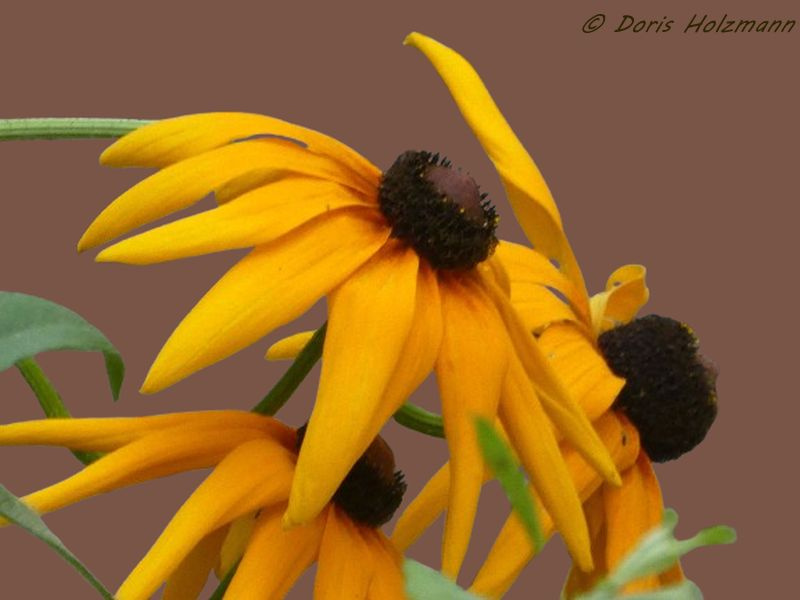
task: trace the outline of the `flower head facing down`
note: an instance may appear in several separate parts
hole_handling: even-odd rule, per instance
[[[608,481],[620,481],[612,460],[583,412],[557,378],[509,302],[507,280],[496,262],[496,214],[473,180],[433,154],[407,151],[384,173],[355,151],[325,135],[268,116],[234,113],[212,113],[167,119],[141,128],[121,138],[104,152],[100,161],[108,165],[156,167],[160,170],[121,195],[96,218],[79,242],[79,250],[96,246],[188,207],[213,191],[218,206],[132,236],[101,251],[97,260],[147,264],[238,248],[254,248],[214,285],[175,329],[151,367],[142,390],[153,393],[237,352],[304,313],[323,296],[328,300],[328,321],[318,393],[300,452],[285,519],[287,525],[311,522],[329,502],[341,482],[390,417],[433,369],[437,374],[447,441],[451,452],[453,493],[445,528],[444,569],[453,576],[458,571],[467,546],[478,502],[482,473],[480,452],[472,427],[474,415],[492,420],[499,414],[521,456],[540,467],[537,487],[576,559],[587,569],[591,563],[588,531],[577,496],[557,448],[553,425]],[[503,118],[473,68],[455,52],[427,37],[412,33],[406,42],[422,51],[442,76],[466,119],[498,170],[514,210],[539,249],[564,268],[559,276],[581,291],[583,282],[561,228],[560,217],[536,167]],[[528,435],[516,422],[534,425],[538,435]]]
[[[212,472],[173,517],[157,541],[120,587],[115,596],[118,600],[148,599],[166,582],[164,599],[185,600],[198,597],[212,568],[222,577],[240,560],[225,598],[282,598],[311,563],[318,562],[314,597],[321,600],[354,597],[378,600],[405,598],[400,555],[376,526],[391,517],[405,490],[400,471],[395,471],[391,451],[382,439],[376,440],[350,473],[334,498],[309,524],[286,531],[281,525],[295,468],[296,449],[303,437],[274,419],[235,411],[215,411],[202,413],[183,413],[137,418],[93,419],[56,419],[0,425],[0,445],[53,445],[109,453],[70,478],[22,498],[28,505],[41,513],[53,511],[94,495],[136,483],[197,468],[214,467]]]

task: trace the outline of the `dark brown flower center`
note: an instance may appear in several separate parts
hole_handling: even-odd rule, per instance
[[[495,210],[472,177],[462,171],[453,169],[448,161],[428,152],[407,151],[384,173],[379,192],[380,208],[392,227],[392,235],[407,242],[435,268],[447,270],[469,269],[490,256],[497,243],[495,232],[498,220]]]
[[[672,460],[691,450],[704,439],[717,414],[716,383],[717,371],[698,351],[698,340],[688,326],[672,319],[655,315],[649,315],[603,333],[599,339],[599,347],[612,370],[627,380],[613,407],[625,413],[638,429],[642,446],[652,461],[659,462]]]
[[[375,528],[387,522],[391,519],[401,502],[407,486],[402,472],[396,469],[393,452],[386,442],[379,435],[352,468],[340,485],[333,497],[333,502],[348,514],[353,521]],[[306,424],[297,430],[296,448],[299,452],[305,436]]]

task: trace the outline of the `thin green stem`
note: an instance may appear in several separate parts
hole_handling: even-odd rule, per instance
[[[417,431],[430,436],[445,438],[442,417],[417,406],[407,402],[394,414],[395,421],[407,428]]]
[[[284,405],[321,357],[327,325],[325,322],[314,334],[295,359],[291,366],[264,398],[253,408],[251,412],[272,416]]]
[[[48,418],[72,418],[71,414],[64,404],[57,391],[33,357],[19,360],[15,365],[35,395],[43,411]],[[72,451],[76,458],[86,465],[102,457],[102,453],[92,452]]]
[[[240,561],[237,561],[226,574],[208,600],[222,600],[237,570]]]
[[[119,118],[20,118],[18,119],[0,119],[0,141],[48,139],[106,138],[119,137],[151,122],[150,120]]]

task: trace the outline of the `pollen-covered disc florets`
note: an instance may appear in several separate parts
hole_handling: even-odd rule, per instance
[[[452,168],[448,161],[428,152],[407,151],[384,173],[379,192],[380,208],[392,227],[392,235],[407,242],[435,268],[451,270],[470,268],[489,257],[497,243],[495,232],[498,220],[495,210],[474,180],[467,174]]]
[[[698,352],[698,341],[691,329],[686,325],[672,319],[655,315],[650,315],[603,333],[599,339],[600,349],[613,371],[627,381],[614,406],[625,413],[638,429],[642,446],[652,461],[662,462],[676,458],[692,449],[703,440],[717,414],[716,389],[716,371]]]
[[[386,442],[379,435],[354,465],[333,496],[333,502],[340,508],[354,521],[372,527],[378,527],[391,519],[401,502],[407,487],[402,471],[396,470],[393,452]],[[302,445],[306,429],[305,425],[298,429],[296,446],[298,451]]]

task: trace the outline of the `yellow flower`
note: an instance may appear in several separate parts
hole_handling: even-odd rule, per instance
[[[50,512],[92,496],[132,484],[193,469],[213,467],[213,471],[181,507],[142,561],[135,567],[114,596],[119,600],[149,599],[166,581],[165,600],[186,600],[198,597],[212,567],[222,576],[241,559],[225,597],[279,599],[285,595],[302,572],[317,561],[314,598],[323,600],[355,597],[379,600],[405,598],[401,556],[376,526],[390,518],[405,488],[388,447],[378,437],[339,489],[335,498],[308,524],[285,531],[281,523],[295,469],[297,432],[269,417],[231,410],[128,418],[49,420],[23,422],[0,426],[0,445],[53,445],[108,454],[67,479],[22,498],[39,513]]]
[[[213,190],[218,207],[143,232],[103,250],[97,260],[147,264],[236,248],[255,247],[211,288],[171,335],[148,374],[142,391],[155,392],[240,350],[302,314],[324,295],[328,300],[328,324],[319,389],[285,516],[287,524],[309,522],[324,507],[343,477],[385,423],[433,369],[437,372],[447,439],[452,455],[452,496],[445,528],[444,571],[456,574],[466,551],[481,485],[481,459],[473,429],[473,416],[500,417],[520,454],[539,468],[538,489],[575,557],[586,569],[591,565],[588,530],[552,433],[552,423],[608,481],[620,481],[614,465],[584,414],[557,379],[509,303],[505,280],[494,259],[496,215],[473,180],[427,152],[404,152],[384,174],[356,152],[327,136],[271,117],[231,112],[171,118],[142,128],[118,140],[100,157],[103,164],[157,167],[159,171],[121,195],[98,216],[81,239],[78,249],[90,248],[190,206]],[[421,50],[445,80],[464,116],[496,166],[518,219],[541,251],[561,266],[560,276],[580,290],[585,288],[552,199],[533,161],[514,135],[472,67],[460,55],[425,36],[412,33],[405,42]]]

